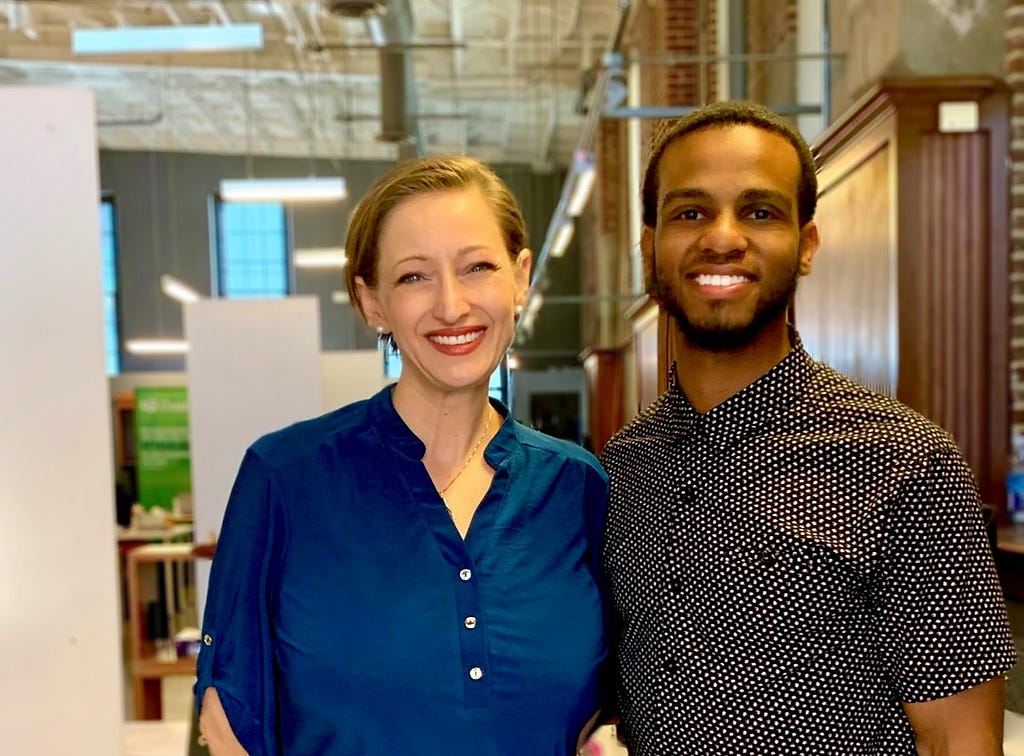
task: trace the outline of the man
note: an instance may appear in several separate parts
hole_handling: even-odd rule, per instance
[[[813,219],[817,190],[813,159],[803,139],[786,123],[759,105],[724,103],[700,110],[667,130],[651,152],[643,184],[643,252],[648,291],[678,324],[669,390],[609,443],[602,456],[611,480],[610,510],[603,557],[612,588],[620,682],[621,731],[632,756],[718,754],[874,754],[1001,754],[1004,678],[1016,657],[971,474],[949,434],[892,399],[870,392],[809,357],[786,318],[799,276],[808,274],[820,239]]]

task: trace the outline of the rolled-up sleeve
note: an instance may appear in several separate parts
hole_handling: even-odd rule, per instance
[[[279,753],[276,716],[272,639],[272,621],[280,555],[285,536],[280,507],[275,505],[274,487],[266,463],[251,449],[245,454],[231,492],[214,554],[203,620],[202,645],[197,663],[196,705],[200,707],[205,690],[211,686],[216,689],[235,735],[251,756],[268,756]]]

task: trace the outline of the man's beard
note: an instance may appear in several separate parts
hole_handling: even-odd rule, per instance
[[[793,299],[797,288],[798,270],[795,264],[792,271],[759,299],[748,322],[732,323],[724,322],[714,314],[700,322],[693,321],[687,316],[672,290],[656,274],[651,295],[673,319],[689,343],[702,350],[713,352],[726,352],[735,351],[749,345],[770,325],[783,316]]]

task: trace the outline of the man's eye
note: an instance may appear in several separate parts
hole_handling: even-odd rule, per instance
[[[692,208],[682,209],[675,213],[676,218],[688,221],[697,221],[703,216],[700,210]]]
[[[769,220],[773,216],[772,212],[768,209],[763,208],[759,208],[752,211],[751,216],[756,220]]]

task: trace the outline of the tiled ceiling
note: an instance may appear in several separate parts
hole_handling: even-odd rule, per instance
[[[373,45],[365,19],[337,12],[342,5],[351,13],[354,3],[336,0],[87,0],[79,2],[0,0],[0,85],[82,85],[96,92],[100,147],[112,149],[146,149],[235,154],[395,159],[400,143],[382,140],[381,49]],[[407,76],[402,100],[411,138],[402,149],[431,153],[460,151],[490,161],[515,161],[545,167],[569,163],[584,120],[576,111],[582,70],[599,60],[614,29],[619,7],[617,0],[383,0],[361,4],[383,10],[391,31],[405,22],[404,40],[395,38],[384,54],[405,56]],[[75,57],[71,51],[71,31],[78,28],[241,23],[261,23],[265,49],[249,52]],[[396,84],[384,75],[385,94]]]

